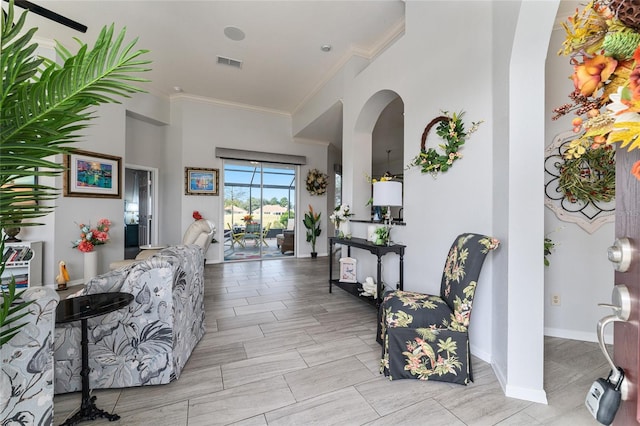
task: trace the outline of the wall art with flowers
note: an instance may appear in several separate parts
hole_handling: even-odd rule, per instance
[[[80,229],[80,238],[73,242],[73,248],[78,248],[79,251],[84,252],[92,252],[96,246],[105,244],[109,241],[109,237],[108,233],[110,229],[111,223],[108,219],[102,219],[99,220],[95,227],[91,227],[91,225],[81,224],[78,225]]]

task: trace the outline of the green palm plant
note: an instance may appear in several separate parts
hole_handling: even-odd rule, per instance
[[[17,17],[14,13],[14,3],[10,0],[6,12],[3,8],[0,33],[1,37],[2,93],[0,97],[0,228],[42,225],[35,220],[52,212],[51,201],[59,197],[59,189],[38,182],[16,183],[16,179],[30,177],[59,176],[65,167],[56,161],[54,156],[69,153],[81,136],[80,131],[88,126],[95,113],[93,107],[106,103],[118,103],[117,97],[129,97],[130,94],[144,91],[133,84],[149,81],[136,75],[148,71],[149,60],[140,57],[149,51],[134,49],[137,39],[125,44],[125,28],[116,34],[113,25],[104,27],[92,48],[78,39],[78,48],[75,54],[56,42],[56,52],[63,65],[35,55],[37,44],[31,41],[38,28],[23,30],[28,11]],[[0,332],[0,346],[17,332],[15,322],[21,309],[8,309],[18,296],[13,280],[8,291],[3,291],[2,304],[0,311],[0,328],[9,323],[14,322],[9,332]],[[0,266],[0,274],[5,270],[4,261]],[[4,252],[4,235],[0,247]]]
[[[303,223],[306,229],[306,241],[311,243],[312,249],[312,257],[315,257],[316,250],[315,248],[317,237],[321,235],[320,220],[321,212],[315,213],[312,206],[309,203],[309,211],[304,213],[304,218]]]

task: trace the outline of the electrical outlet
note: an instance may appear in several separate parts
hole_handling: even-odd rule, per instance
[[[553,294],[551,297],[551,305],[556,306],[560,306],[561,304],[561,298],[559,294]]]

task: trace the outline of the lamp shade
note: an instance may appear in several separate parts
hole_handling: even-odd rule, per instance
[[[130,212],[137,212],[139,211],[139,207],[137,203],[128,203],[127,207],[127,211]]]
[[[398,181],[381,181],[373,184],[373,206],[402,206],[402,183]]]

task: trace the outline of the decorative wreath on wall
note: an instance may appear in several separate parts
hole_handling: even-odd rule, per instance
[[[311,169],[308,173],[306,181],[306,188],[308,192],[312,195],[321,195],[325,194],[328,184],[328,175],[319,171],[318,169]]]
[[[613,145],[593,146],[587,147],[588,139],[571,131],[567,131],[555,136],[554,141],[545,148],[545,206],[554,212],[559,220],[576,224],[589,233],[593,233],[602,225],[613,221],[615,217],[615,158]]]
[[[584,139],[576,139],[569,143],[569,147],[564,156],[564,161],[558,164],[559,174],[558,186],[570,202],[574,203],[581,201],[585,203],[594,202],[611,202],[615,197],[615,152],[612,145],[604,145],[596,147],[584,147],[583,145],[589,142]]]
[[[406,168],[416,167],[420,167],[422,173],[430,173],[434,177],[440,172],[445,172],[452,166],[454,162],[462,157],[459,151],[469,135],[475,132],[482,121],[478,122],[472,122],[472,128],[466,134],[462,120],[464,111],[450,116],[447,111],[443,111],[444,115],[436,117],[426,126],[421,138],[421,151],[409,164]],[[437,124],[436,134],[446,141],[446,144],[438,145],[444,152],[442,155],[433,148],[426,149],[426,141],[428,134],[432,127]]]

